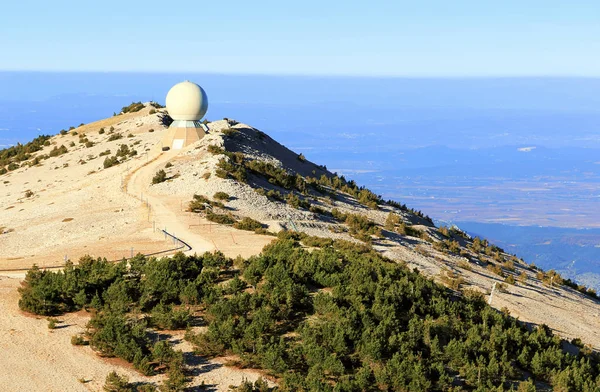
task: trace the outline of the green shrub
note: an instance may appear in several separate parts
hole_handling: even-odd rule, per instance
[[[116,156],[112,156],[110,157],[106,157],[103,163],[103,167],[106,169],[116,165],[120,163],[118,157]]]
[[[158,170],[152,179],[152,184],[156,184],[161,183],[167,180],[167,176],[165,171],[162,169]]]
[[[500,266],[491,263],[486,266],[486,268],[487,270],[501,277],[505,277],[505,275]]]
[[[246,182],[247,176],[246,169],[240,164],[236,163],[232,163],[229,158],[224,158],[219,160],[217,172],[217,176],[222,178],[231,177],[235,179],[240,182]],[[222,177],[224,172],[226,173],[225,177]]]
[[[242,220],[234,223],[234,227],[237,229],[251,231],[255,231],[264,227],[262,223],[258,221],[248,217],[244,217]]]
[[[68,152],[68,149],[63,145],[61,145],[61,146],[57,148],[55,145],[54,147],[48,154],[49,157],[54,157],[62,155]]]
[[[185,329],[189,324],[191,320],[191,314],[189,310],[183,308],[175,309],[170,305],[159,304],[151,311],[151,325],[160,329],[174,330],[179,329]]]
[[[215,145],[210,145],[207,147],[207,151],[215,155],[225,154],[226,150],[223,148],[219,146]]]
[[[125,158],[137,155],[137,151],[134,149],[130,149],[128,145],[126,144],[121,144],[115,155],[118,157]]]
[[[121,111],[123,113],[128,113],[137,112],[143,109],[144,108],[144,104],[140,102],[134,102],[129,105],[122,108]]]
[[[81,335],[73,335],[71,338],[71,344],[74,345],[80,346],[84,345],[88,345],[89,343],[88,341],[84,339]]]
[[[227,128],[223,130],[222,133],[227,136],[233,136],[239,132],[239,130],[234,128]]]
[[[316,247],[323,248],[332,246],[334,242],[331,238],[312,236],[308,236],[304,238],[303,237],[302,242],[303,244],[310,247]]]
[[[270,191],[266,192],[266,196],[270,199],[280,201],[284,201],[284,197],[279,191],[273,190],[268,190]]]
[[[217,168],[215,172],[215,173],[217,177],[225,179],[228,178],[228,173],[226,170],[219,168]],[[208,173],[209,175],[211,174],[209,173]]]
[[[107,140],[108,142],[118,140],[123,138],[121,137],[123,137],[121,133],[112,133]]]
[[[300,208],[309,209],[310,207],[310,203],[300,198],[292,192],[291,192],[286,196],[286,200],[287,204],[293,207],[298,209]]]
[[[113,371],[107,375],[103,389],[106,392],[134,392],[133,386],[129,383],[129,379],[125,376],[122,376]]]
[[[230,197],[229,194],[226,193],[221,191],[217,191],[213,196],[214,199],[221,200],[226,200],[228,201]]]
[[[211,205],[210,200],[202,195],[197,195],[195,194],[192,201],[188,204],[188,211],[195,212],[205,211],[207,205]]]
[[[210,221],[221,224],[231,225],[235,223],[235,221],[233,217],[229,214],[223,214],[213,213],[211,210],[207,211],[206,218]]]
[[[57,325],[55,324],[59,323],[58,319],[54,318],[49,318],[47,319],[48,323],[48,329],[56,329]]]
[[[313,204],[314,205],[310,205],[309,210],[311,212],[316,214],[327,215],[331,215],[328,211],[318,206]]]

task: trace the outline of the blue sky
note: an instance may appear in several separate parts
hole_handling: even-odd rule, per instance
[[[24,0],[2,4],[0,31],[0,70],[192,72],[327,75],[468,77],[475,76],[600,76],[600,2],[588,1],[453,1],[319,1],[307,0],[300,2],[270,1],[148,1],[142,2],[124,1],[38,1]]]

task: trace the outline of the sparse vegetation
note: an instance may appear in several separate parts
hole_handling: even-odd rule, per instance
[[[68,149],[63,145],[62,145],[59,147],[54,146],[53,148],[48,154],[49,157],[56,157],[64,154],[68,152]]]
[[[129,105],[124,107],[121,109],[121,113],[130,113],[137,112],[141,110],[145,107],[143,103],[139,102],[134,102]]]
[[[108,142],[118,140],[123,138],[121,137],[123,137],[121,133],[112,133],[107,140]]]
[[[110,157],[106,157],[103,163],[103,167],[106,169],[116,165],[120,163],[118,157],[116,156],[112,156]]]
[[[509,276],[508,274],[504,280],[504,282],[511,285],[515,285],[516,283],[516,281],[513,275],[509,274]]]
[[[213,213],[212,211],[208,210],[206,214],[206,217],[209,221],[221,224],[231,225],[235,223],[235,219],[229,214],[223,214]]]
[[[152,184],[156,184],[161,183],[167,180],[167,175],[165,171],[166,170],[161,169],[160,170],[156,172],[156,173],[152,179]]]
[[[239,132],[239,130],[235,128],[225,128],[227,129],[223,129],[222,133],[227,136],[233,136]]]
[[[446,269],[442,269],[440,273],[440,280],[449,288],[455,291],[460,291],[461,286],[464,282],[464,279],[456,273],[452,271]]]
[[[223,201],[228,201],[230,198],[229,194],[225,193],[226,192],[219,191],[214,194],[213,197],[215,199]]]
[[[246,182],[247,176],[246,170],[241,164],[237,163],[233,163],[227,158],[219,159],[218,168],[216,171],[216,175],[221,178],[226,178],[230,177],[235,179],[240,182]]]
[[[206,206],[211,206],[210,202],[211,202],[209,199],[201,195],[194,195],[192,200],[188,205],[188,211],[194,212],[198,212],[203,211],[208,207]]]
[[[264,225],[260,222],[251,218],[245,216],[242,220],[234,223],[234,227],[237,229],[250,231],[254,231],[259,230],[264,228]]]
[[[48,329],[53,330],[54,328],[55,330],[59,321],[58,320],[58,319],[51,317],[47,319],[48,323]]]

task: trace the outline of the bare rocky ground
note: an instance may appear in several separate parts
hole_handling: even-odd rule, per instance
[[[211,223],[202,215],[186,212],[187,204],[195,193],[211,199],[217,191],[231,195],[223,208],[214,208],[215,212],[256,219],[267,225],[269,230],[294,229],[311,235],[359,241],[348,234],[345,225],[328,216],[296,208],[258,193],[255,188],[288,192],[251,173],[245,183],[216,176],[218,163],[225,156],[208,151],[210,145],[244,153],[246,159],[265,160],[290,172],[313,177],[332,175],[323,168],[303,159],[261,132],[247,125],[222,120],[209,123],[209,133],[199,142],[180,151],[161,151],[161,139],[165,131],[156,114],[149,114],[151,107],[142,111],[113,117],[75,129],[78,135],[56,135],[48,147],[36,154],[46,154],[55,146],[66,145],[69,153],[42,161],[40,166],[21,168],[0,177],[0,246],[0,281],[0,366],[7,370],[0,377],[0,384],[11,390],[60,391],[99,390],[107,373],[114,369],[134,380],[158,382],[160,378],[148,379],[121,363],[98,358],[89,348],[71,346],[69,337],[83,330],[88,317],[84,312],[62,316],[65,328],[49,331],[46,320],[25,315],[18,310],[16,289],[25,272],[7,270],[28,268],[35,263],[43,267],[63,265],[65,255],[75,261],[84,254],[119,259],[133,252],[151,253],[170,250],[176,245],[157,229],[166,229],[192,246],[190,253],[219,250],[232,257],[255,255],[274,238]],[[327,212],[334,207],[344,213],[362,214],[383,227],[390,211],[398,214],[404,223],[423,232],[417,237],[383,230],[381,236],[372,238],[374,249],[439,281],[451,271],[463,280],[461,289],[473,289],[488,293],[494,282],[500,283],[504,279],[484,267],[492,262],[491,258],[466,249],[467,240],[457,237],[462,254],[436,250],[433,244],[444,238],[437,229],[415,214],[382,204],[372,210],[339,190],[328,189],[327,194],[311,193],[305,199]],[[525,283],[507,284],[504,292],[496,291],[491,305],[498,309],[505,308],[514,316],[527,323],[546,324],[565,339],[579,338],[596,349],[600,348],[600,307],[598,302],[567,287],[544,285],[527,265],[516,262],[514,271],[503,272],[516,277],[523,272],[528,276]],[[225,391],[230,384],[239,384],[243,378],[254,380],[260,375],[256,371],[234,369],[217,360],[206,361],[196,358],[191,365],[195,369],[192,385],[208,384]],[[101,153],[109,149],[113,156],[122,143],[138,153],[119,165],[104,169]],[[152,186],[151,179],[159,169],[165,169],[169,180]],[[83,133],[95,146],[85,147],[78,136]],[[124,138],[109,142],[111,127]],[[179,348],[189,353],[192,348],[182,341]],[[175,334],[173,340],[182,340]]]

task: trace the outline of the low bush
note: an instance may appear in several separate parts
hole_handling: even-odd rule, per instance
[[[141,110],[145,107],[143,103],[139,102],[132,102],[131,104],[122,108],[121,111],[123,113],[128,113],[137,112]]]
[[[160,170],[156,172],[156,173],[152,179],[152,184],[158,184],[163,182],[167,180],[167,175],[165,171],[166,170],[161,169]]]
[[[73,335],[71,338],[71,344],[74,345],[80,346],[84,345],[88,345],[90,343],[86,340],[85,340],[83,336],[79,335]]]
[[[49,318],[47,319],[48,323],[48,329],[56,329],[58,321],[58,319],[54,318]]]
[[[513,275],[509,274],[509,276],[508,274],[504,280],[504,282],[511,285],[515,285],[516,283],[516,281]]]
[[[68,152],[68,149],[63,145],[61,145],[61,146],[57,148],[55,145],[54,147],[48,154],[49,157],[54,157],[62,155]]]
[[[122,134],[120,133],[112,133],[107,140],[108,142],[118,140],[123,138]]]
[[[491,263],[486,266],[486,268],[487,270],[501,277],[505,277],[505,275],[500,266],[492,263]]]
[[[237,229],[251,231],[256,231],[256,230],[264,228],[264,225],[260,222],[251,218],[245,216],[242,220],[234,223],[234,227]]]
[[[209,221],[221,224],[231,225],[235,223],[235,219],[229,214],[223,214],[213,213],[211,210],[207,211],[206,217]]]
[[[218,191],[213,196],[214,199],[220,200],[224,200],[228,201],[230,197],[226,192]]]
[[[112,156],[110,157],[106,157],[103,163],[103,167],[106,169],[116,165],[120,163],[118,157],[116,156]]]
[[[227,136],[233,136],[239,132],[239,130],[234,128],[227,128],[223,130],[222,133]]]
[[[192,201],[188,204],[188,211],[194,212],[198,212],[203,211],[209,206],[211,205],[210,200],[202,195],[197,195],[195,194]]]
[[[215,145],[210,145],[207,147],[207,151],[215,155],[225,154],[225,149],[219,146]]]

